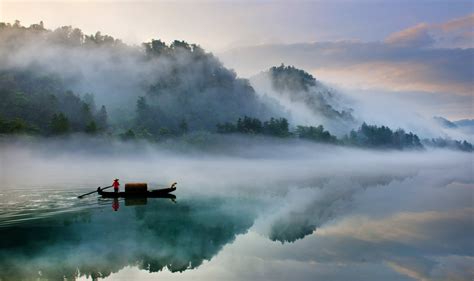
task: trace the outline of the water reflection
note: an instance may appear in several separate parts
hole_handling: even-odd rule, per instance
[[[174,273],[198,267],[204,260],[210,260],[224,245],[233,241],[236,235],[247,231],[252,224],[255,215],[252,208],[248,208],[249,201],[210,199],[180,200],[179,204],[167,199],[154,199],[147,202],[125,201],[125,206],[120,206],[121,202],[117,200],[108,200],[108,206],[113,205],[113,210],[100,208],[84,210],[71,214],[64,214],[2,229],[0,233],[0,280],[18,280],[40,278],[50,279],[75,278],[79,276],[86,276],[94,278],[107,276],[130,264],[151,273],[166,268]]]
[[[294,242],[311,234],[322,225],[341,214],[350,210],[352,198],[357,194],[371,188],[378,188],[386,186],[395,181],[401,181],[413,177],[413,174],[405,175],[381,175],[376,177],[372,176],[360,176],[348,178],[337,178],[327,179],[324,183],[323,188],[317,188],[311,187],[290,189],[288,193],[284,198],[285,202],[282,202],[282,207],[276,212],[272,213],[266,218],[268,226],[268,236],[272,241],[289,242]]]
[[[473,181],[471,162],[457,163],[440,168],[436,166],[401,172],[362,172],[306,179],[287,186],[280,184],[272,189],[256,188],[244,200],[242,196],[201,196],[173,198],[119,200],[90,198],[79,200],[66,191],[35,193],[28,197],[19,197],[24,193],[16,192],[14,197],[3,192],[2,197],[17,203],[2,205],[0,236],[0,280],[56,279],[84,277],[100,278],[111,277],[128,280],[123,274],[127,266],[137,270],[134,280],[159,278],[149,273],[159,272],[159,277],[176,272],[171,278],[234,280],[318,280],[473,280],[472,266],[474,253],[472,237],[474,233],[472,199]],[[14,214],[22,214],[20,221]]]
[[[134,197],[130,198],[123,198],[124,205],[127,206],[134,206],[147,205],[148,201],[147,197]],[[105,202],[111,202],[112,210],[117,212],[120,208],[120,203],[122,199],[118,198],[111,198],[107,199],[101,198],[100,200],[102,205],[107,203]],[[169,199],[171,202],[176,203],[176,196],[173,194],[167,194],[157,197],[153,197],[156,198]]]
[[[114,198],[113,201],[112,205],[112,209],[115,211],[118,211],[119,207],[120,207],[118,198]]]

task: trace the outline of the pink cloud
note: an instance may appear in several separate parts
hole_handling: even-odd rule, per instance
[[[472,29],[474,25],[474,14],[469,15],[461,18],[454,19],[444,23],[432,24],[422,23],[394,33],[388,36],[385,43],[397,46],[410,47],[438,47],[461,48],[470,48],[474,47],[474,37]]]

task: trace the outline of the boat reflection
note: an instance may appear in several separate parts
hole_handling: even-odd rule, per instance
[[[148,197],[134,197],[130,198],[124,198],[125,207],[126,206],[138,206],[147,205],[148,201]],[[118,211],[120,207],[120,202],[119,198],[108,199],[104,199],[103,198],[99,199],[103,205],[103,201],[109,202],[107,201],[111,201],[113,211]],[[155,197],[151,200],[155,200],[157,198],[169,199],[171,202],[176,203],[176,196],[172,194],[166,194],[162,195],[158,196],[160,197]]]

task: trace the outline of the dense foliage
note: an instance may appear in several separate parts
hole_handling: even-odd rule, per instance
[[[100,110],[96,110],[94,101],[92,95],[84,95],[90,101],[87,102],[77,95],[70,91],[66,90],[62,82],[55,75],[41,75],[35,71],[11,71],[0,71],[0,96],[2,101],[0,104],[0,132],[5,133],[35,133],[47,135],[50,134],[63,134],[69,132],[79,132],[96,133],[107,129],[107,112],[105,106],[102,106]]]
[[[445,148],[470,152],[474,151],[473,145],[465,140],[464,141],[454,140],[446,138],[434,138],[432,139],[424,139],[422,142],[424,145],[439,148]]]
[[[217,132],[222,133],[232,133],[253,134],[257,135],[258,134],[273,136],[278,137],[288,137],[292,134],[289,131],[289,125],[288,121],[284,118],[272,118],[269,120],[263,122],[256,118],[252,118],[247,116],[242,117],[244,118],[239,118],[235,123],[227,122],[223,124],[217,124]]]
[[[331,135],[330,132],[326,131],[322,125],[320,125],[316,127],[310,126],[297,126],[296,131],[296,133],[299,138],[306,139],[319,142],[332,143],[337,143],[338,141],[336,137],[336,136]]]
[[[316,80],[312,75],[304,71],[305,70],[298,69],[293,66],[287,66],[283,65],[271,67],[269,71],[273,79],[272,80],[273,87],[280,90],[285,90],[293,92],[308,91],[312,87],[316,86],[318,82]]]
[[[269,116],[272,111],[261,102],[247,80],[237,78],[235,72],[225,68],[212,54],[207,53],[201,48],[194,44],[189,44],[183,41],[175,41],[168,46],[160,40],[154,40],[144,44],[146,55],[149,60],[164,60],[173,62],[171,67],[161,72],[159,76],[149,85],[145,96],[137,98],[137,114],[135,126],[144,129],[153,134],[157,134],[164,129],[177,133],[189,130],[211,130],[215,128],[216,123],[230,121],[245,115],[257,114],[261,117]]]
[[[344,142],[353,145],[365,147],[390,148],[398,149],[411,148],[421,148],[423,147],[418,136],[412,133],[407,133],[402,129],[400,129],[393,131],[389,128],[385,126],[368,125],[364,122],[361,127],[356,131],[352,130],[349,135],[345,137]]]

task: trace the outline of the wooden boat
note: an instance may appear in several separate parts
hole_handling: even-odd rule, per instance
[[[127,192],[127,188],[125,192],[108,192],[104,191],[99,188],[97,190],[98,194],[105,198],[161,198],[169,198],[173,199],[176,198],[175,195],[171,194],[170,193],[176,190],[176,183],[175,183],[169,188],[159,189],[147,191],[147,190],[142,191],[138,192]]]
[[[134,193],[120,192],[116,193],[114,192],[98,191],[98,194],[105,198],[140,198],[144,197],[149,198],[175,198],[176,196],[170,193],[177,189],[175,188],[167,188],[165,189],[161,189],[149,191],[141,193]]]

